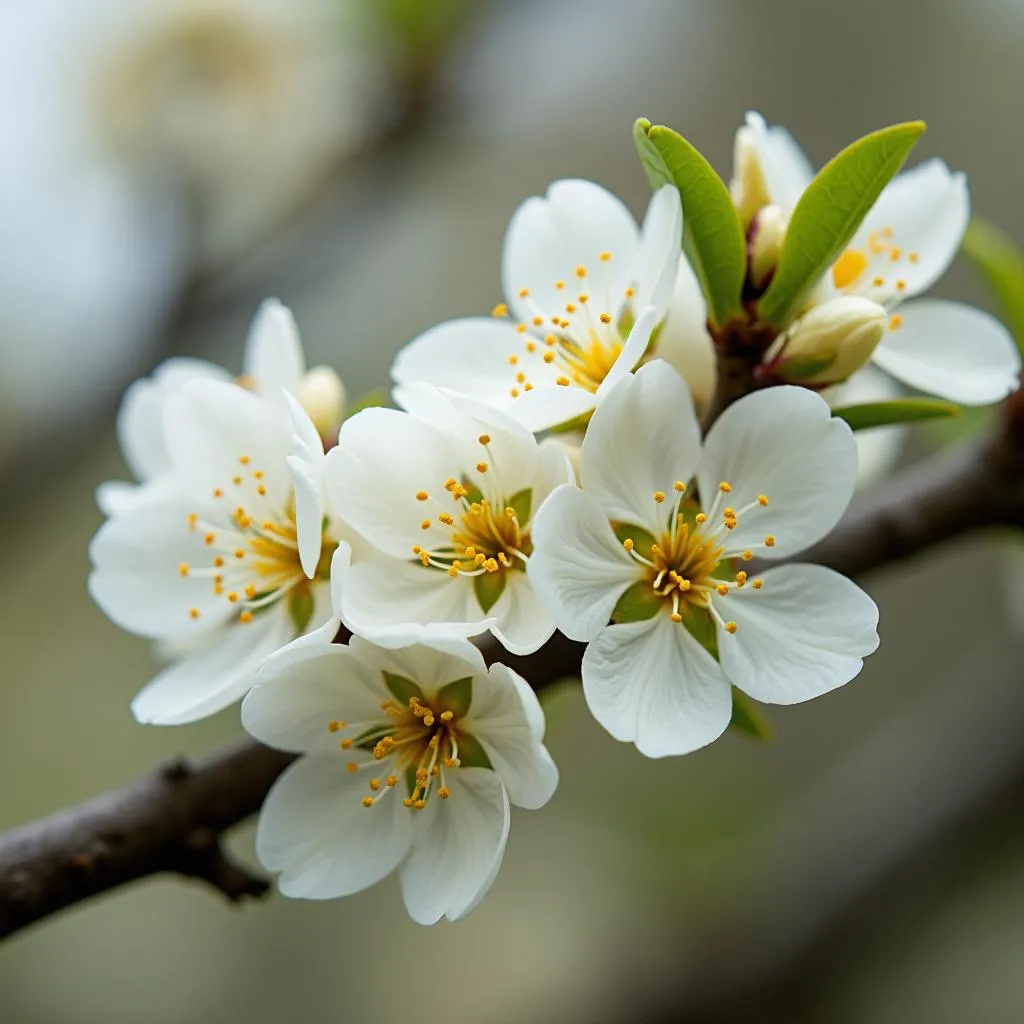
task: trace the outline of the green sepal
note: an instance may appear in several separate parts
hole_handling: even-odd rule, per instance
[[[296,634],[300,635],[305,633],[312,618],[314,610],[314,599],[308,587],[299,587],[291,592],[288,596],[288,610],[296,630]]]
[[[390,399],[387,391],[382,388],[377,388],[363,394],[350,406],[346,409],[343,421],[349,419],[358,413],[370,408],[390,408]]]
[[[976,218],[971,221],[963,240],[963,251],[980,274],[995,298],[1008,327],[1013,335],[1022,354],[1024,354],[1024,255],[1012,239],[990,222]]]
[[[615,535],[621,543],[628,539],[633,541],[635,551],[644,558],[651,559],[651,550],[656,542],[654,537],[646,529],[632,524],[615,521],[610,524]]]
[[[818,174],[803,193],[792,214],[775,274],[758,307],[761,318],[777,327],[784,327],[799,308],[804,297],[844,250],[884,188],[899,170],[925,129],[924,121],[892,125],[861,138],[836,155]]]
[[[627,588],[614,607],[611,617],[616,623],[624,623],[642,621],[652,618],[661,608],[662,600],[654,591],[649,580],[638,580]]]
[[[634,123],[634,139],[638,153],[652,188],[657,189],[666,184],[674,184],[679,190],[682,207],[684,232],[683,247],[695,271],[707,304],[709,320],[714,327],[721,327],[733,316],[742,314],[742,294],[747,268],[746,242],[742,226],[727,187],[708,162],[692,145],[666,126],[652,126],[648,120],[641,118]]]
[[[729,728],[762,742],[770,742],[774,737],[774,730],[769,720],[758,703],[738,689],[733,686],[732,691],[732,716]]]
[[[485,571],[473,578],[474,593],[485,615],[491,609],[501,596],[506,586],[506,573],[502,571],[490,572]]]
[[[682,610],[683,619],[682,624],[690,634],[717,661],[719,656],[717,632],[715,623],[708,611],[702,608],[690,605]]]
[[[386,671],[382,671],[383,680],[388,690],[402,707],[408,707],[411,699],[415,698],[422,702],[426,700],[422,690],[416,682],[405,677]]]
[[[908,398],[872,403],[868,403],[836,408],[832,409],[832,415],[845,421],[855,431],[874,427],[954,417],[960,415],[961,411],[960,407],[952,403],[936,399]]]
[[[469,675],[446,684],[439,689],[437,695],[437,703],[441,711],[450,710],[457,719],[465,716],[469,711],[471,705],[473,693],[473,678]]]
[[[835,360],[835,356],[826,356],[817,358],[796,359],[783,363],[779,368],[779,374],[787,380],[796,381],[805,380],[816,376],[828,368]]]
[[[483,498],[482,492],[469,478],[464,476],[461,481],[462,486],[467,492],[464,496],[466,502],[470,504],[476,504],[481,502]]]
[[[532,489],[525,488],[517,492],[507,499],[507,506],[513,509],[521,526],[529,523],[532,510]]]
[[[488,754],[478,740],[472,736],[460,732],[457,737],[458,751],[458,757],[461,767],[480,767],[494,770]]]

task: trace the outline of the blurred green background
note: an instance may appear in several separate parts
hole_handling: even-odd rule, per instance
[[[40,0],[0,10],[0,450],[3,673],[0,677],[0,827],[12,826],[126,781],[172,754],[203,752],[242,733],[234,710],[195,726],[163,731],[134,724],[127,703],[154,668],[147,644],[112,627],[86,597],[87,542],[101,521],[91,496],[100,480],[124,476],[112,425],[123,386],[170,354],[197,354],[238,368],[247,324],[264,295],[292,305],[311,361],[335,365],[353,396],[383,384],[396,349],[439,319],[487,311],[499,298],[500,237],[515,205],[559,176],[594,177],[642,213],[648,192],[629,139],[634,116],[672,124],[728,174],[733,132],[749,107],[790,128],[818,165],[859,133],[916,116],[930,124],[916,157],[938,155],[969,174],[974,208],[1020,240],[1024,7],[1016,0],[825,3],[808,0],[443,0]],[[203,888],[171,878],[146,881],[34,927],[0,952],[0,1019],[6,1024],[162,1024],[166,1022],[387,1020],[436,1010],[447,1020],[482,1022],[610,1021],[1015,1022],[1024,1019],[1024,696],[1004,537],[965,540],[868,581],[881,610],[882,647],[852,685],[806,706],[772,711],[778,739],[766,748],[731,734],[708,750],[671,762],[649,762],[601,732],[572,684],[547,694],[549,747],[562,768],[562,788],[542,812],[516,814],[504,867],[486,901],[463,923],[423,930],[406,919],[396,883],[329,905],[284,901],[228,909]],[[971,277],[959,266],[941,285],[944,293],[983,303]],[[927,454],[935,435],[913,434],[905,461]],[[231,837],[238,855],[251,859],[251,827]]]

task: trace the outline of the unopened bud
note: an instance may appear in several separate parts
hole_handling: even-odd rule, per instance
[[[739,128],[736,134],[734,146],[734,173],[730,186],[733,202],[745,231],[757,212],[771,202],[769,191],[761,166],[753,130],[745,124]]]
[[[334,370],[326,366],[318,366],[309,370],[303,377],[299,384],[297,398],[322,438],[329,439],[335,437],[342,421],[346,400],[346,394],[343,382]]]
[[[884,335],[887,318],[886,310],[877,303],[860,297],[842,296],[828,301],[810,310],[792,326],[775,366],[781,376],[800,384],[827,385],[845,380],[865,365]]]
[[[777,267],[787,228],[787,222],[780,209],[775,204],[764,207],[757,213],[751,226],[748,261],[748,275],[751,282],[758,289],[765,287]]]

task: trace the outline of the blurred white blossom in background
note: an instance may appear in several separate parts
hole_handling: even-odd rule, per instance
[[[222,268],[251,248],[291,214],[343,156],[367,137],[382,91],[372,52],[363,43],[358,7],[334,0],[42,0],[4,6],[0,34],[0,107],[5,132],[0,173],[0,440],[0,465],[15,455],[23,432],[69,420],[95,403],[111,400],[141,364],[193,268]]]

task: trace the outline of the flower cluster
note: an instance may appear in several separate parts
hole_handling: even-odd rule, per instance
[[[704,298],[682,250],[684,200],[675,184],[658,187],[641,225],[617,198],[590,181],[559,181],[515,211],[501,257],[505,297],[492,316],[442,323],[405,346],[393,366],[395,408],[367,408],[345,418],[345,390],[333,370],[307,369],[291,313],[271,300],[256,315],[240,377],[199,361],[171,361],[128,390],[117,426],[135,484],[104,484],[98,498],[108,520],[93,540],[90,592],[117,625],[155,640],[169,665],[136,696],[132,711],[142,723],[179,724],[209,715],[244,697],[242,723],[259,741],[301,755],[273,787],[261,814],[256,850],[288,896],[326,898],[355,893],[397,870],[408,912],[421,923],[460,918],[476,905],[496,876],[508,837],[511,805],[539,809],[557,788],[558,771],[544,746],[544,714],[529,683],[500,659],[539,651],[557,631],[586,644],[581,677],[588,707],[607,732],[651,757],[685,754],[712,742],[729,726],[737,699],[787,705],[817,697],[851,680],[877,645],[877,607],[859,587],[830,569],[788,561],[830,531],[847,507],[858,476],[855,434],[819,392],[857,371],[868,358],[910,383],[966,401],[994,401],[1007,391],[1019,366],[1003,348],[1002,329],[978,312],[936,303],[895,304],[927,287],[950,261],[966,220],[966,184],[940,164],[928,164],[894,182],[757,366],[756,386],[703,429],[695,407],[708,405],[687,374],[713,345]],[[733,201],[749,239],[746,291],[754,295],[773,274],[788,219],[811,173],[789,137],[752,115],[738,136]],[[798,383],[794,364],[816,364]]]

